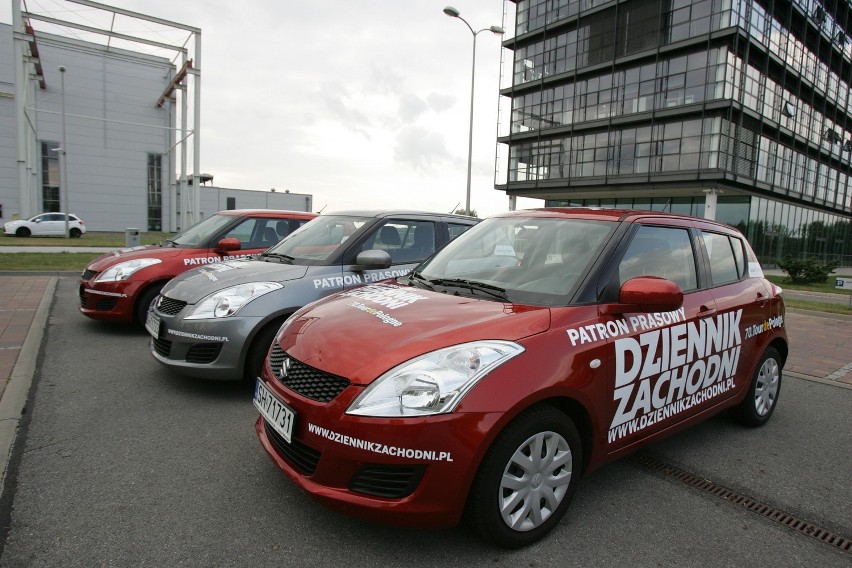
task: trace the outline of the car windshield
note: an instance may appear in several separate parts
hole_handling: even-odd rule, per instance
[[[339,215],[322,215],[307,223],[288,237],[265,252],[265,256],[280,256],[287,257],[289,261],[298,264],[321,264],[335,256],[348,240],[361,230],[370,220],[369,218]]]
[[[431,288],[479,297],[537,305],[565,305],[570,299],[570,295],[599,254],[617,224],[609,221],[561,218],[509,217],[488,219],[470,229],[416,269],[411,278]]]
[[[176,246],[191,247],[199,247],[206,246],[212,236],[234,222],[235,217],[231,215],[220,215],[216,214],[191,226],[174,237],[166,241]]]

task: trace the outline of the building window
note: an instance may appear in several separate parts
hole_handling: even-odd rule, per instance
[[[147,161],[147,193],[148,227],[149,231],[162,231],[162,155],[158,154],[148,154]]]
[[[236,198],[234,197],[227,197],[226,200],[226,209],[229,210],[235,210],[236,208]]]
[[[42,190],[42,210],[45,212],[60,212],[60,175],[59,146],[58,142],[43,141],[41,144],[41,168]]]

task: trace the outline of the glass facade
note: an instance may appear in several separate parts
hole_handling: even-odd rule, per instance
[[[40,145],[41,149],[41,174],[42,196],[42,212],[61,212],[60,195],[60,166],[59,151],[60,147],[58,142],[42,141]]]
[[[147,159],[147,203],[148,231],[162,231],[162,155],[158,154],[148,154]]]
[[[509,146],[504,185],[496,185],[513,196],[548,196],[548,205],[574,203],[639,207],[703,214],[703,197],[694,195],[702,189],[720,189],[716,219],[742,228],[758,254],[838,255],[852,261],[849,225],[852,204],[852,42],[848,39],[851,7],[833,3],[828,9],[816,0],[573,0],[516,0],[515,37],[504,44],[514,52],[511,63],[512,86],[501,93],[511,103],[510,124],[498,141]],[[645,183],[670,196],[682,191],[683,198],[636,197]],[[767,232],[778,234],[770,244],[764,243]],[[634,197],[619,199],[622,188]],[[557,198],[562,187],[567,199]]]

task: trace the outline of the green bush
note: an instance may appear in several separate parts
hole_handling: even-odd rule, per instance
[[[798,284],[820,283],[826,281],[829,275],[840,264],[836,261],[822,262],[814,258],[803,260],[795,259],[790,256],[786,256],[783,261],[778,261],[777,266],[786,273],[792,282]]]

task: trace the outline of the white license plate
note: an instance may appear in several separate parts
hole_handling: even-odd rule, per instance
[[[295,415],[294,411],[281,401],[266,387],[258,377],[256,385],[253,403],[270,426],[290,444]]]
[[[159,336],[160,324],[161,323],[159,318],[153,311],[149,311],[146,318],[145,328],[156,340]]]

